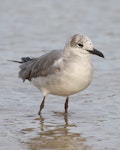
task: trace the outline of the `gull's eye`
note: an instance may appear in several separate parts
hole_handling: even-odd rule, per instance
[[[79,43],[78,44],[77,43],[78,47],[83,47],[83,44]]]

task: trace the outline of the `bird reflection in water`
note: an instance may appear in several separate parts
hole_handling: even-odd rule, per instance
[[[64,123],[60,124],[59,124],[52,120],[52,122],[45,122],[45,119],[41,114],[40,118],[36,118],[35,120],[39,121],[40,125],[40,130],[39,134],[38,131],[36,137],[30,139],[30,142],[29,140],[28,144],[31,150],[52,150],[50,149],[55,150],[75,150],[82,149],[87,150],[91,150],[91,147],[87,146],[85,143],[86,139],[80,135],[79,131],[74,133],[72,129],[75,128],[76,128],[76,124],[69,124],[68,121],[68,114],[58,113],[59,112],[54,112],[54,115],[58,117],[60,116],[64,117]],[[72,132],[69,131],[72,130]]]

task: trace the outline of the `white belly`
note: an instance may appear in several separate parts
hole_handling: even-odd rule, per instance
[[[74,94],[83,90],[89,85],[92,80],[92,74],[93,72],[92,67],[91,65],[85,66],[81,66],[78,64],[73,64],[73,67],[71,63],[65,70],[64,70],[55,74],[48,75],[47,77],[41,77],[33,78],[32,81],[35,86],[44,94],[42,95],[46,95],[50,93],[50,94],[62,96],[68,96]]]

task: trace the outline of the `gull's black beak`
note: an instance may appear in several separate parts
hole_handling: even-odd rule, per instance
[[[92,54],[97,55],[104,58],[104,54],[103,56],[102,52],[98,51],[97,49],[93,48],[93,50],[87,50],[88,52]]]

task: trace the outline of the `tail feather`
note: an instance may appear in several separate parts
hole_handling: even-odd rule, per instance
[[[26,57],[22,57],[21,60],[22,61],[11,60],[7,60],[9,61],[17,63],[24,63],[29,61],[35,58]]]
[[[31,70],[33,65],[33,63],[35,59],[36,58],[25,57],[21,58],[21,59],[23,63],[23,64],[18,67],[20,67],[19,76],[19,77],[23,79],[23,83],[27,78],[30,82],[31,81],[30,74],[31,74]],[[29,62],[30,61],[30,63],[26,63]]]
[[[21,63],[22,64],[18,67],[20,67],[19,76],[19,77],[23,79],[23,83],[27,78],[30,82],[31,78],[30,77],[31,71],[31,67],[33,63],[32,62],[36,59],[34,58],[27,57],[23,57],[22,56],[21,61],[13,60],[7,60],[9,61],[17,63]],[[30,61],[32,63],[26,63]]]
[[[22,57],[21,59],[23,63],[26,62],[27,62],[33,59],[34,58],[26,57]]]
[[[18,63],[24,63],[22,61],[10,60],[7,61]]]

